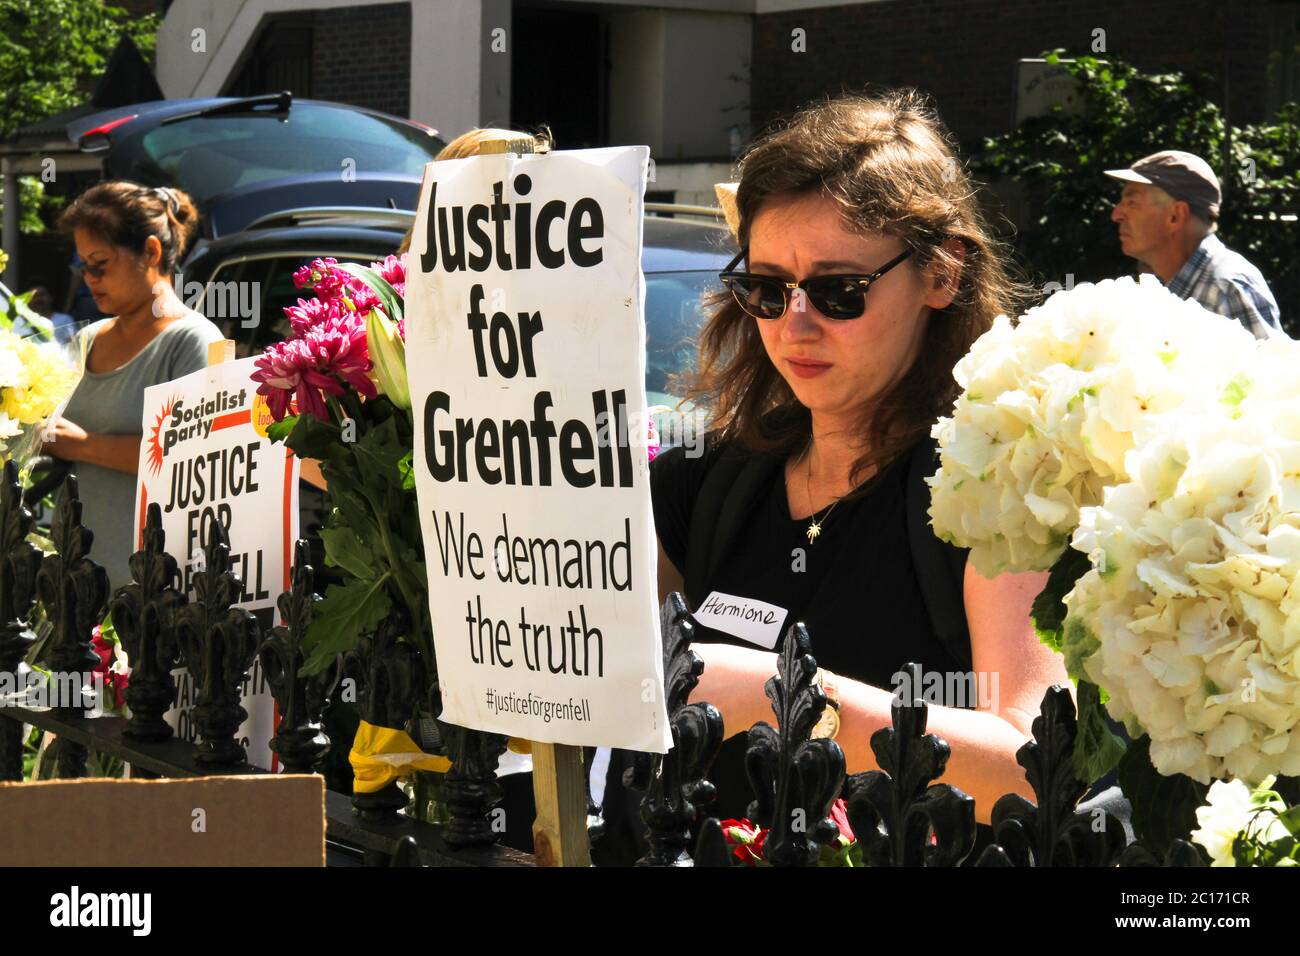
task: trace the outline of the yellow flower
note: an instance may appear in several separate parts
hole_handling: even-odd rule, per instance
[[[50,343],[38,343],[23,339],[6,330],[0,332],[0,377],[0,412],[23,425],[39,424],[48,418],[75,387],[79,379],[79,372],[64,354],[60,346]]]

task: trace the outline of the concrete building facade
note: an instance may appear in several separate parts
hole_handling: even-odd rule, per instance
[[[1292,0],[951,0],[471,0],[315,0],[172,0],[158,33],[157,77],[168,97],[246,94],[289,88],[298,94],[377,108],[427,123],[449,138],[475,125],[551,126],[561,147],[633,143],[649,144],[655,164],[654,198],[711,202],[710,184],[728,176],[732,161],[756,130],[814,98],[871,85],[920,87],[928,92],[961,140],[1005,131],[1015,120],[1019,61],[1058,47],[1118,56],[1145,70],[1177,69],[1212,73],[1222,80],[1222,103],[1235,123],[1256,120],[1300,95],[1300,3]]]

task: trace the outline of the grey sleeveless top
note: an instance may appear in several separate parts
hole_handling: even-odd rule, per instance
[[[172,380],[207,366],[207,344],[224,338],[216,325],[198,313],[190,313],[166,327],[132,359],[113,371],[98,373],[85,372],[63,415],[89,432],[142,435],[143,393],[145,387]],[[95,533],[90,558],[105,567],[113,590],[130,582],[128,559],[136,549],[134,508],[137,476],[80,461],[74,464],[83,508],[83,523]],[[109,320],[105,319],[86,328],[81,334],[88,337],[87,354],[95,336]]]

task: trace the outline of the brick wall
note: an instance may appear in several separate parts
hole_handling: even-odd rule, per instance
[[[409,2],[339,8],[317,11],[313,22],[312,65],[312,97],[380,110],[402,117],[410,115],[410,95],[411,8]]]
[[[1001,132],[1013,124],[1015,61],[1058,47],[1090,52],[1094,28],[1106,30],[1106,52],[1147,71],[1202,70],[1222,79],[1226,61],[1230,115],[1236,124],[1259,119],[1266,99],[1270,31],[1279,7],[1264,0],[1041,0],[886,0],[879,2],[760,15],[755,20],[752,83],[753,120],[756,128],[814,98],[871,84],[918,87],[932,94],[941,114],[960,140]],[[797,26],[806,30],[806,53],[791,52],[792,32]]]

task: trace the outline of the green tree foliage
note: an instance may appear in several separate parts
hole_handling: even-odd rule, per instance
[[[11,138],[20,127],[84,103],[122,35],[129,35],[146,59],[152,56],[158,23],[156,15],[136,17],[120,7],[108,5],[101,0],[0,0],[0,139]],[[20,181],[23,215],[20,225],[23,232],[39,232],[45,227],[38,211],[46,203],[40,179],[24,176]]]
[[[1085,108],[1075,116],[1060,112],[1027,120],[1010,133],[984,139],[972,157],[972,170],[985,180],[1008,179],[1021,183],[1032,214],[1013,242],[1020,259],[1038,285],[1074,274],[1076,283],[1135,273],[1135,263],[1122,254],[1110,215],[1122,185],[1104,176],[1104,170],[1124,167],[1159,149],[1181,149],[1204,157],[1218,173],[1225,195],[1218,232],[1223,241],[1257,265],[1270,283],[1289,333],[1300,337],[1300,222],[1283,218],[1300,213],[1300,103],[1289,103],[1267,122],[1239,127],[1226,124],[1222,111],[1212,100],[1213,80],[1179,74],[1145,74],[1118,60],[1083,56],[1068,60],[1057,50],[1045,58],[1066,68],[1078,81]]]

